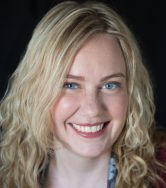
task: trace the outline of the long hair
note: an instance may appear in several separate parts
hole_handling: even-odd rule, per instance
[[[5,96],[0,103],[0,129],[1,133],[0,140],[0,186],[10,188],[40,187],[40,181],[41,175],[45,168],[48,158],[48,153],[55,149],[50,112],[50,108],[53,102],[57,99],[61,92],[65,77],[71,65],[76,54],[83,44],[93,35],[97,33],[107,33],[116,38],[122,50],[125,60],[127,72],[127,78],[129,101],[129,105],[126,123],[124,129],[113,147],[116,158],[117,169],[116,188],[126,187],[130,188],[147,187],[152,183],[156,183],[159,178],[156,172],[156,168],[161,166],[154,157],[155,153],[150,134],[154,123],[154,115],[155,109],[153,101],[153,94],[150,80],[146,69],[142,62],[142,60],[137,43],[129,29],[117,13],[104,4],[97,2],[75,3],[77,2],[67,1],[52,8],[39,23],[35,29],[24,56],[18,67],[11,77],[8,89]]]

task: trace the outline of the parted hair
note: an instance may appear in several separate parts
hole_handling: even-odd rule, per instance
[[[153,184],[157,185],[159,178],[157,171],[163,167],[156,159],[154,146],[151,140],[151,134],[153,130],[155,109],[153,99],[152,85],[147,70],[142,62],[142,58],[135,38],[119,15],[108,6],[99,2],[89,2],[79,3],[71,1],[66,1],[52,8],[43,18],[36,27],[22,59],[17,68],[10,79],[8,88],[5,95],[0,104],[0,187],[7,188],[40,188],[40,183],[41,175],[44,171],[48,160],[48,156],[55,147],[50,110],[51,104],[59,97],[67,73],[77,52],[87,40],[95,34],[100,33],[106,33],[116,38],[123,53],[125,61],[127,73],[127,84],[129,100],[129,104],[126,123],[122,132],[113,147],[116,158],[117,173],[116,184],[116,188],[122,188],[126,187],[131,188],[146,188]]]

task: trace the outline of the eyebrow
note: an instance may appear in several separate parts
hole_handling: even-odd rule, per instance
[[[105,81],[109,79],[117,77],[121,77],[125,78],[125,75],[122,73],[117,73],[113,74],[106,76],[101,79],[101,81]]]
[[[117,77],[121,77],[125,78],[125,75],[124,74],[120,72],[121,73],[116,73],[106,76],[101,79],[101,82],[105,81],[109,79]],[[83,81],[86,79],[82,76],[78,76],[69,74],[69,75],[66,76],[66,79],[76,79],[82,81]]]

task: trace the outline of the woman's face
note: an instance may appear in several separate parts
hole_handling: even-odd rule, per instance
[[[64,147],[76,154],[86,157],[96,157],[111,151],[111,148],[120,134],[125,124],[128,105],[128,97],[126,79],[126,71],[124,59],[120,48],[116,39],[107,34],[97,34],[90,39],[89,39],[79,51],[76,56],[70,70],[67,75],[61,95],[51,107],[51,113],[53,121],[53,128],[55,137],[61,142]]]

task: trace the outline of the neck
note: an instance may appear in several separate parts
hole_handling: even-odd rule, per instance
[[[62,148],[55,151],[55,158],[51,158],[48,174],[47,184],[49,188],[58,187],[69,187],[67,188],[73,187],[71,188],[80,187],[88,188],[95,187],[106,187],[107,183],[108,165],[110,156],[110,152],[106,153],[104,153],[100,156],[94,157],[86,157],[78,155],[75,153],[65,148]]]

